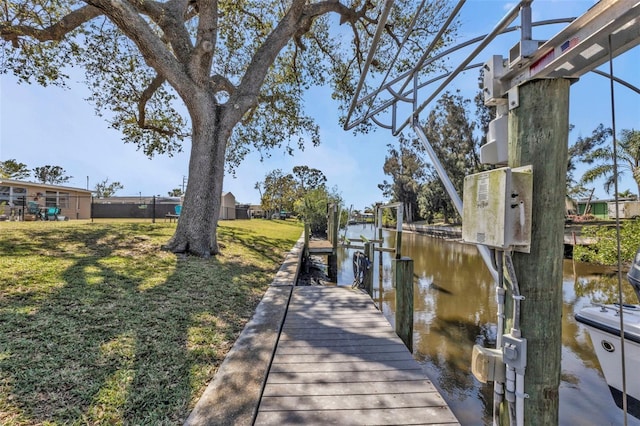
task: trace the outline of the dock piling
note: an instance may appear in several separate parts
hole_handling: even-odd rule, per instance
[[[406,345],[410,352],[413,352],[413,317],[414,307],[413,274],[413,259],[406,257],[396,259],[392,259],[393,268],[395,272],[396,292],[396,333]]]

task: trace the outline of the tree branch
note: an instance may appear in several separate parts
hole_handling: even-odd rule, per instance
[[[357,10],[351,9],[337,0],[330,0],[309,4],[302,0],[294,0],[283,18],[256,52],[239,86],[236,99],[231,100],[235,108],[241,115],[256,103],[258,94],[269,68],[274,62],[281,49],[292,39],[297,40],[306,32],[310,30],[314,18],[332,12],[338,13],[341,17],[341,22],[354,22],[360,19],[367,19],[365,14],[375,6],[370,0],[365,1],[361,8]]]
[[[145,123],[146,119],[146,105],[149,100],[153,95],[161,86],[165,81],[163,77],[157,74],[150,84],[142,93],[138,102],[138,118],[137,122],[141,128],[147,128]]]
[[[209,76],[217,41],[218,25],[218,1],[214,0],[203,4],[197,4],[199,16],[196,40],[196,47],[192,57],[189,63],[189,68],[192,78],[197,81],[204,82]]]
[[[128,2],[105,0],[85,0],[94,6],[100,8],[119,29],[131,40],[135,43],[147,63],[166,79],[180,94],[183,99],[188,99],[194,95],[190,91],[193,87],[183,66],[170,49],[165,45],[161,39],[140,14],[140,9]],[[154,2],[149,2],[144,8],[147,13],[150,7],[158,5]],[[165,8],[166,13],[172,11]],[[174,34],[167,35],[170,39]]]
[[[71,12],[65,16],[59,21],[48,27],[41,29],[25,25],[0,25],[0,37],[7,41],[11,41],[14,47],[17,47],[17,42],[21,36],[31,37],[39,41],[59,41],[63,39],[65,35],[87,22],[103,14],[101,10],[93,6],[88,5],[80,8]]]
[[[258,100],[258,94],[270,67],[271,67],[281,50],[289,41],[299,28],[298,24],[303,14],[306,2],[303,0],[294,0],[286,14],[258,49],[249,64],[235,95],[231,100],[233,104],[233,111],[241,115],[256,104]],[[236,118],[229,118],[233,121]]]
[[[226,91],[231,97],[236,91],[236,87],[232,84],[230,80],[221,75],[216,74],[216,75],[211,76],[210,81],[214,91],[215,92]]]

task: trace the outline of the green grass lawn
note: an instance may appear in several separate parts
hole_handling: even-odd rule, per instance
[[[176,224],[134,221],[0,222],[0,425],[75,424],[178,425],[184,421],[253,312],[284,258],[302,233],[302,225],[292,221],[220,221],[218,233],[223,253],[209,260],[189,257],[181,258],[159,249],[173,234]]]

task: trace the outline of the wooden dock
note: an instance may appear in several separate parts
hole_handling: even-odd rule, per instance
[[[308,253],[311,255],[326,255],[335,254],[333,244],[329,241],[325,239],[313,239],[308,241]]]
[[[346,287],[326,287],[311,286],[294,288],[258,409],[254,425],[315,424],[364,425],[403,424],[451,425],[459,423],[438,392],[384,317],[376,308],[368,295]]]

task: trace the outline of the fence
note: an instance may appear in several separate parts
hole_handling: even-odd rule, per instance
[[[143,196],[96,198],[90,196],[70,195],[66,194],[57,198],[32,199],[32,197],[20,197],[12,203],[0,202],[0,220],[32,221],[39,220],[57,220],[82,219],[131,218],[156,220],[166,218],[168,214],[174,214],[176,206],[181,204],[181,199],[177,197]],[[220,219],[249,219],[248,213],[249,205],[238,205],[234,207],[221,206]],[[58,212],[55,216],[49,214],[51,208]]]
[[[138,197],[138,199],[116,200],[112,198],[108,199],[93,199],[91,206],[91,218],[143,218],[155,220],[157,218],[165,218],[167,214],[174,214],[176,205],[180,205],[180,199],[167,199],[167,197],[153,197]]]

